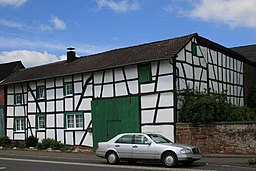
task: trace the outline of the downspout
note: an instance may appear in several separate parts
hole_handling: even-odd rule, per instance
[[[175,55],[172,59],[172,61],[170,61],[170,64],[174,65],[173,66],[173,85],[174,101],[174,142],[176,142],[176,138],[177,140],[176,135],[177,137],[176,132],[177,114],[177,88],[176,84],[177,78],[177,70],[178,68],[176,66],[176,58],[179,56]]]

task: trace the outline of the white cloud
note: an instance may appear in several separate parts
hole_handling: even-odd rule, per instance
[[[12,6],[17,7],[22,5],[26,3],[28,1],[26,0],[0,0],[0,6]]]
[[[50,42],[37,40],[33,40],[17,38],[11,38],[1,37],[0,35],[0,47],[4,49],[13,49],[14,46],[16,50],[17,49],[38,49],[42,50],[51,51],[66,52],[66,48],[71,46],[75,47],[77,52],[80,53],[82,53],[82,56],[90,54],[93,54],[103,52],[114,48],[107,45],[105,47],[104,45],[100,46],[87,44],[77,43],[78,42],[68,43]]]
[[[8,20],[0,19],[0,25],[7,27],[21,29],[26,28],[26,26],[20,23],[14,21]]]
[[[67,27],[64,21],[63,21],[57,17],[56,16],[52,16],[52,17],[48,24],[40,24],[42,23],[31,25],[27,25],[23,23],[18,23],[20,22],[10,20],[2,19],[0,17],[0,25],[6,27],[18,29],[23,30],[32,31],[46,31],[61,30],[65,30]]]
[[[106,7],[111,9],[117,12],[123,12],[139,10],[140,9],[140,5],[138,1],[136,0],[131,1],[129,0],[113,1],[115,0],[96,0],[97,4],[98,4],[98,8],[100,9],[104,7]]]
[[[196,18],[198,18],[204,21],[211,22],[219,22],[228,24],[231,28],[239,27],[243,27],[256,28],[256,1],[254,0],[195,0],[197,1],[193,1],[193,9],[186,11],[183,14],[189,17]]]
[[[38,41],[26,39],[15,38],[11,38],[1,37],[0,35],[0,47],[3,49],[12,49],[12,50],[0,52],[0,63],[10,62],[13,61],[17,60],[21,60],[24,64],[27,67],[44,64],[57,61],[60,60],[65,60],[66,58],[66,48],[71,46],[76,48],[77,55],[80,56],[84,56],[99,53],[112,49],[114,48],[107,45],[108,46],[99,46],[87,44],[75,43],[70,44],[66,43],[51,42],[43,41]],[[53,53],[64,54],[59,56],[53,54]],[[13,46],[16,49],[22,49],[20,50],[13,50]],[[40,51],[44,51],[45,52],[40,52]]]
[[[58,17],[54,16],[52,16],[51,23],[52,23],[54,28],[60,30],[65,30],[66,28],[66,23],[65,25],[64,21],[60,20]]]
[[[23,64],[27,67],[35,66],[49,63],[58,61],[59,59],[60,61],[60,57],[55,56],[57,55],[50,54],[46,52],[41,52],[25,50],[17,50],[15,51],[5,51],[0,53],[0,63],[12,62],[14,61],[21,60]]]

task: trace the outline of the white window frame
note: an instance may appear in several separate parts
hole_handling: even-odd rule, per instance
[[[22,95],[20,94],[16,94],[15,97],[15,105],[21,105],[22,103]]]
[[[71,83],[65,83],[65,96],[69,96],[73,95],[73,84]]]
[[[15,131],[18,132],[24,132],[25,130],[25,119],[23,118],[15,118]]]
[[[38,87],[37,88],[37,93],[38,97],[36,98],[41,99],[45,99],[45,87],[44,86],[40,86]]]
[[[76,113],[75,114],[69,113],[71,114],[66,114],[66,128],[69,129],[82,129],[84,125],[84,120],[83,116],[84,117],[82,113],[78,113],[80,114]]]
[[[37,116],[37,120],[38,124],[37,122],[38,126],[37,124],[39,130],[44,130],[46,126],[46,124],[45,120],[46,122],[45,117],[44,115],[39,115]],[[40,122],[40,118],[43,118],[43,124],[41,123]]]

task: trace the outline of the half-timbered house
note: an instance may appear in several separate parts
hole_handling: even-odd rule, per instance
[[[18,71],[19,69],[23,69],[24,67],[21,61],[14,61],[16,62],[12,62],[0,64],[0,83],[2,82],[11,74]],[[5,120],[6,122],[5,111],[4,113],[6,106],[6,95],[5,93],[6,91],[4,86],[0,86],[0,136],[6,135],[5,134]]]
[[[243,69],[244,63],[250,63],[243,56],[229,49],[195,34],[185,36],[119,49],[77,58],[73,49],[68,49],[67,60],[40,66],[24,69],[12,75],[3,83],[7,88],[7,135],[13,140],[23,140],[32,135],[40,139],[53,138],[66,144],[75,145],[93,146],[96,142],[108,139],[120,132],[153,132],[161,133],[175,141],[175,125],[178,119],[178,111],[180,107],[179,98],[186,89],[190,88],[198,91],[221,92],[225,91],[229,99],[234,105],[244,106],[244,83]]]

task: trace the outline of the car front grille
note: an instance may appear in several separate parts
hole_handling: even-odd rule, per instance
[[[198,148],[194,148],[192,149],[193,153],[194,154],[200,154],[200,152]]]

